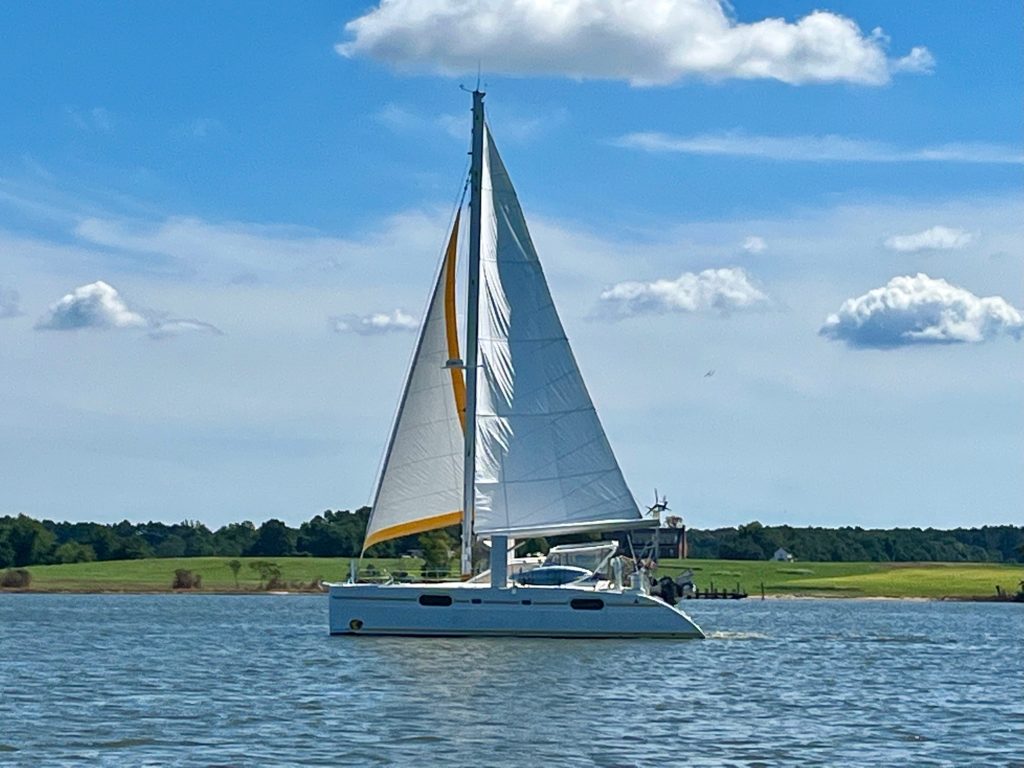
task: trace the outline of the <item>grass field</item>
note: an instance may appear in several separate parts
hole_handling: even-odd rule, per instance
[[[260,576],[250,565],[255,562],[270,561],[281,568],[281,580],[290,589],[315,588],[315,581],[345,580],[349,571],[349,558],[286,557],[280,558],[236,558],[241,564],[237,580],[228,564],[234,557],[199,557],[194,558],[155,558],[136,560],[94,562],[59,565],[30,566],[32,591],[59,591],[80,592],[113,591],[146,592],[171,590],[175,569],[187,569],[202,577],[202,591],[255,591],[261,588]],[[368,559],[363,561],[363,570],[370,564],[393,573],[401,570],[418,571],[419,561],[412,559]]]
[[[1016,591],[1024,577],[1024,565],[1005,565],[973,563],[836,563],[698,560],[663,560],[658,573],[674,575],[687,568],[694,570],[694,580],[701,590],[711,587],[733,589],[738,585],[752,595],[760,594],[762,582],[767,595],[801,595],[849,597],[981,598],[994,596],[997,584],[1010,593]],[[278,565],[286,589],[316,588],[317,580],[342,580],[348,575],[348,558],[241,558],[237,584],[226,557],[202,557],[99,562],[28,567],[32,576],[31,591],[50,592],[155,592],[170,591],[175,569],[187,569],[202,576],[202,591],[258,591],[262,587],[258,573],[249,564],[265,559]],[[364,559],[362,573],[370,565],[394,574],[403,571],[418,575],[420,560],[408,559]]]
[[[766,595],[804,595],[850,597],[867,597],[974,598],[995,596],[997,585],[1010,592],[1015,592],[1024,578],[1024,566],[982,563],[884,563],[864,562],[842,563],[699,560],[662,560],[661,571],[673,574],[688,568],[693,570],[695,582],[701,590],[711,587],[732,589],[738,584],[750,594],[759,594],[763,582]]]

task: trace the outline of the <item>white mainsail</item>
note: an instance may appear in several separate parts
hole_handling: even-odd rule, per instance
[[[379,477],[364,542],[363,551],[380,541],[458,524],[462,517],[462,491],[464,438],[461,421],[464,416],[464,384],[460,368],[446,368],[446,362],[458,356],[454,293],[456,243],[459,221],[457,216],[445,257],[424,319]]]
[[[651,525],[643,518],[624,480],[578,368],[550,294],[516,194],[488,130],[484,132],[480,249],[479,366],[476,372],[477,404],[475,535],[552,535],[579,531]]]

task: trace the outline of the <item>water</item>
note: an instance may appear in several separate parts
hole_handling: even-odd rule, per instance
[[[326,633],[326,596],[128,596],[0,595],[0,766],[87,765],[601,766],[928,765],[1024,766],[1024,610],[1018,605],[836,600],[785,600],[687,603],[697,621],[712,635],[709,641],[601,641],[330,638]]]

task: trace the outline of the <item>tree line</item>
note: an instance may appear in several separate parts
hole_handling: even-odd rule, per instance
[[[201,522],[188,520],[172,524],[157,522],[132,523],[126,520],[112,524],[37,520],[25,515],[0,517],[0,569],[30,565],[151,558],[215,556],[240,557],[278,557],[297,556],[350,557],[359,556],[369,515],[369,507],[355,510],[325,511],[295,528],[278,519],[270,519],[257,526],[250,521],[228,524],[212,530]],[[449,532],[437,531],[379,543],[366,552],[370,557],[396,557],[413,549],[435,552],[456,548],[456,541]]]
[[[0,517],[0,568],[16,568],[30,565],[166,557],[224,556],[231,557],[276,557],[299,556],[350,557],[359,556],[370,510],[365,507],[355,510],[326,511],[294,528],[275,518],[257,525],[249,521],[228,524],[213,530],[200,522],[187,520],[173,524],[156,522],[132,523],[126,520],[115,524],[37,520],[24,515]],[[881,530],[850,527],[836,528],[765,526],[754,522],[736,528],[688,529],[689,557],[755,560],[769,559],[780,546],[804,561],[937,561],[1024,562],[1024,527],[1006,525],[947,530],[914,528]],[[369,557],[395,557],[416,550],[432,561],[442,562],[457,551],[458,530],[430,532],[379,543],[366,552]],[[539,539],[527,542],[529,551],[546,550],[549,542]]]
[[[1024,527],[1008,525],[946,530],[930,528],[865,529],[858,527],[823,528],[815,527],[764,526],[756,521],[739,527],[709,530],[689,529],[688,534],[689,556],[696,558],[754,560],[769,559],[779,547],[804,561],[863,562],[1024,562]]]

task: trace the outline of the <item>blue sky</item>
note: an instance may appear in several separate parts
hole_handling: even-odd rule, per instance
[[[0,424],[0,513],[92,520],[303,520],[326,508],[352,508],[367,501],[414,338],[401,321],[385,334],[340,333],[332,319],[344,315],[416,318],[421,311],[465,168],[470,104],[459,84],[473,85],[479,61],[493,130],[522,201],[570,338],[627,479],[642,503],[658,488],[693,526],[706,527],[747,522],[891,527],[1021,522],[1024,493],[1024,373],[1020,342],[1024,288],[1023,10],[1015,3],[869,2],[750,2],[731,9],[712,0],[530,4],[478,2],[472,14],[448,15],[453,2],[385,3],[6,4],[0,11],[6,42],[0,52]]]

